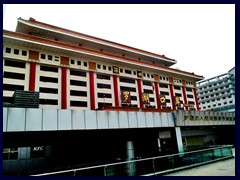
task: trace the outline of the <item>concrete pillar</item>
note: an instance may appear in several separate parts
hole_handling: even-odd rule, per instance
[[[180,127],[175,127],[176,137],[178,149],[179,153],[184,153],[184,151],[182,139],[181,131]]]
[[[126,150],[127,156],[127,160],[134,160],[135,155],[134,154],[134,146],[133,141],[127,141],[126,144]],[[135,162],[130,162],[132,163],[127,163],[127,172],[128,176],[135,176],[136,169]]]

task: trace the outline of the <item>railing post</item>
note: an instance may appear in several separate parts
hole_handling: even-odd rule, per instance
[[[174,158],[173,160],[174,156],[172,156],[171,160],[172,158],[172,167],[174,170]]]
[[[107,176],[107,174],[106,170],[107,166],[104,166],[104,176]]]
[[[155,172],[155,167],[154,158],[152,161],[153,165],[153,168],[154,176],[156,171]]]

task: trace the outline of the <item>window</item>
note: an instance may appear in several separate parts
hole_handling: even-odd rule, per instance
[[[70,95],[73,96],[78,96],[87,97],[87,92],[86,91],[82,91],[70,90]]]
[[[86,82],[82,81],[72,80],[70,80],[70,85],[81,86],[86,87],[87,86]]]
[[[101,65],[99,64],[97,64],[97,68],[100,69],[101,69]]]
[[[133,75],[136,75],[136,71],[133,71]]]
[[[174,89],[179,90],[181,90],[181,87],[179,86],[174,86]]]
[[[78,66],[81,66],[81,61],[78,60],[77,63]]]
[[[18,148],[14,147],[16,148],[11,147],[13,148],[3,148],[3,160],[9,160],[18,159]]]
[[[19,55],[19,50],[18,49],[14,49],[14,53],[15,55]]]
[[[40,70],[44,71],[55,72],[57,73],[58,72],[58,68],[54,67],[46,66],[40,66]]]
[[[147,75],[148,79],[150,76],[148,73]]]
[[[97,83],[97,88],[107,89],[111,89],[111,85],[107,84]]]
[[[136,88],[129,87],[121,86],[120,87],[121,92],[123,89],[125,91],[136,92]]]
[[[151,78],[154,78],[154,75],[151,74]]]
[[[144,72],[143,74],[144,78],[146,75]]]
[[[143,83],[143,85],[149,86],[153,86],[152,85],[151,81],[142,81]]]
[[[103,79],[110,80],[110,76],[109,75],[97,74],[97,79]]]
[[[146,89],[142,90],[145,92],[143,93],[153,94],[153,90]]]
[[[123,73],[123,69],[120,68],[120,73]]]
[[[7,84],[3,84],[3,90],[11,91],[20,90],[24,90],[24,86],[22,85],[17,85]]]
[[[111,71],[112,70],[111,66],[108,66],[108,70]]]
[[[70,63],[71,61],[71,64],[73,64],[75,63],[74,59],[71,59]]]
[[[102,93],[98,93],[98,98],[112,98],[112,94]]]
[[[54,60],[58,62],[60,58],[59,56],[55,56]]]
[[[137,101],[137,96],[131,96],[131,100],[136,101]]]
[[[166,84],[159,84],[160,86],[160,88],[168,88],[168,85]]]
[[[22,51],[22,56],[27,56],[27,51],[23,50]]]
[[[10,72],[4,72],[4,78],[17,79],[24,80],[25,78],[25,74],[16,73]]]
[[[85,77],[86,77],[86,72],[82,71],[70,70],[70,75],[80,76]]]
[[[48,60],[52,60],[53,59],[52,55],[48,55]]]
[[[175,93],[175,96],[182,97],[182,94],[179,93]]]
[[[106,65],[103,65],[103,70],[106,70]]]
[[[58,105],[58,100],[52,99],[39,99],[39,103],[41,104],[50,105]]]
[[[9,48],[7,47],[5,52],[7,53],[11,53],[11,48]]]
[[[169,92],[161,91],[160,90],[160,94],[163,95],[169,95]]]
[[[58,83],[58,78],[50,77],[40,76],[40,80],[41,82],[45,82]]]
[[[27,63],[22,62],[7,60],[5,60],[5,66],[8,66],[21,68],[25,68],[26,64]]]
[[[40,58],[42,59],[46,59],[46,55],[44,54],[40,54]]]
[[[87,67],[88,63],[87,65],[87,62],[84,62],[84,66]]]
[[[193,98],[193,95],[191,95],[187,94],[188,99],[189,98]]]
[[[75,107],[87,107],[87,102],[83,101],[70,101],[70,106]]]
[[[121,78],[120,76],[119,81],[122,82],[128,83],[135,84],[135,79]]]
[[[39,90],[39,92],[44,93],[54,94],[58,94],[58,89],[50,88],[40,87]]]
[[[125,69],[125,73],[128,74],[132,74],[132,71],[130,70]]]

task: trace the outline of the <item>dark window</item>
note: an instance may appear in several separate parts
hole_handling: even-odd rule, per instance
[[[187,94],[188,99],[189,98],[193,98],[193,95],[191,95]]]
[[[170,103],[170,99],[166,99],[166,103]]]
[[[111,71],[113,69],[109,66],[108,65],[108,70]]]
[[[146,89],[142,90],[145,92],[143,93],[153,94],[153,90]]]
[[[103,66],[103,70],[106,70],[107,67],[104,65]]]
[[[144,72],[143,74],[144,78],[146,75]]]
[[[233,101],[229,101],[229,103],[233,103]]]
[[[58,105],[58,100],[50,99],[39,99],[39,103],[41,104],[52,105]]]
[[[23,50],[22,51],[22,56],[27,56],[27,51]]]
[[[181,87],[179,86],[174,86],[174,89],[179,90],[181,90]]]
[[[154,102],[154,98],[150,98],[152,97],[149,98],[150,102]]]
[[[98,98],[112,98],[112,95],[110,94],[102,93],[98,93]]]
[[[97,74],[97,78],[99,79],[103,79],[110,80],[110,76],[109,75]]]
[[[97,88],[107,89],[111,89],[111,85],[107,84],[97,83]]]
[[[54,94],[58,94],[58,89],[50,88],[40,87],[39,90],[39,92],[44,93]]]
[[[6,103],[13,103],[13,97],[3,97],[3,102]]]
[[[83,101],[70,101],[70,106],[77,107],[87,107],[87,102]]]
[[[98,103],[98,107],[108,106],[112,106],[112,103],[100,103],[102,102]]]
[[[220,104],[222,103],[218,103],[218,106],[222,105]]]
[[[168,88],[168,85],[166,84],[159,84],[159,87],[162,88]]]
[[[14,53],[15,55],[19,55],[19,49],[14,49]]]
[[[175,96],[182,97],[182,94],[179,93],[175,93]]]
[[[77,65],[81,66],[79,65],[81,65],[81,61],[77,61]]]
[[[151,78],[154,78],[154,75],[151,74]]]
[[[97,64],[97,68],[100,69],[101,69],[101,65],[99,64]]]
[[[122,91],[123,89],[125,91],[136,92],[136,88],[128,87],[120,86],[120,90]]]
[[[137,101],[137,96],[131,96],[131,100],[136,101]]]
[[[5,66],[8,66],[21,68],[25,68],[26,63],[22,62],[7,60],[5,60]]]
[[[72,80],[70,80],[70,85],[81,86],[82,86],[86,87],[87,86],[86,82],[82,81]]]
[[[40,70],[44,71],[55,72],[57,73],[58,72],[58,68],[54,67],[44,66],[40,66]]]
[[[133,71],[133,74],[136,75],[136,71]]]
[[[41,54],[40,57],[42,59],[46,59],[46,55],[45,54]]]
[[[52,55],[48,55],[48,60],[52,60],[53,59]]]
[[[130,70],[125,69],[125,73],[128,74],[132,74],[132,71]]]
[[[3,90],[13,91],[18,90],[24,90],[24,86],[20,85],[5,84],[3,84],[3,85]]]
[[[143,81],[143,85],[150,86],[152,86],[152,82],[148,81]]]
[[[40,77],[40,81],[43,82],[47,82],[58,83],[58,78],[49,77],[41,76]]]
[[[25,78],[25,74],[16,73],[10,72],[4,72],[4,76],[5,78],[18,79],[24,80]]]
[[[123,69],[120,68],[120,73],[123,73]]]
[[[86,91],[82,91],[70,90],[70,95],[73,96],[78,96],[87,97],[87,92]]]
[[[148,73],[147,75],[148,79],[150,76]]]
[[[3,160],[9,160],[18,159],[18,148],[16,147],[14,148],[3,148]]]
[[[120,83],[121,82],[125,82],[128,83],[135,84],[135,79],[121,78],[119,78]]]
[[[192,88],[186,87],[186,91],[191,92],[192,92]]]
[[[160,94],[163,95],[169,95],[169,92],[161,91],[160,90]]]
[[[84,66],[87,67],[87,62],[84,62]]]
[[[7,53],[11,53],[11,48],[9,48],[7,47],[5,52]]]
[[[70,75],[80,76],[85,77],[86,77],[86,72],[82,71],[70,70]]]
[[[189,104],[194,104],[192,105],[196,104],[192,101],[188,101]]]
[[[71,64],[73,64],[75,63],[74,59],[71,59],[70,63],[71,61]]]

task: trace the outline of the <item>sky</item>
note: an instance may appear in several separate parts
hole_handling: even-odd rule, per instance
[[[15,31],[17,23],[17,18],[29,19],[31,17],[38,21],[53,25],[78,32],[126,45],[168,57],[177,61],[177,63],[171,67],[203,76],[207,79],[225,73],[235,66],[235,4],[30,4],[6,4],[5,8],[3,7],[4,12],[3,21],[3,29],[13,31]]]

